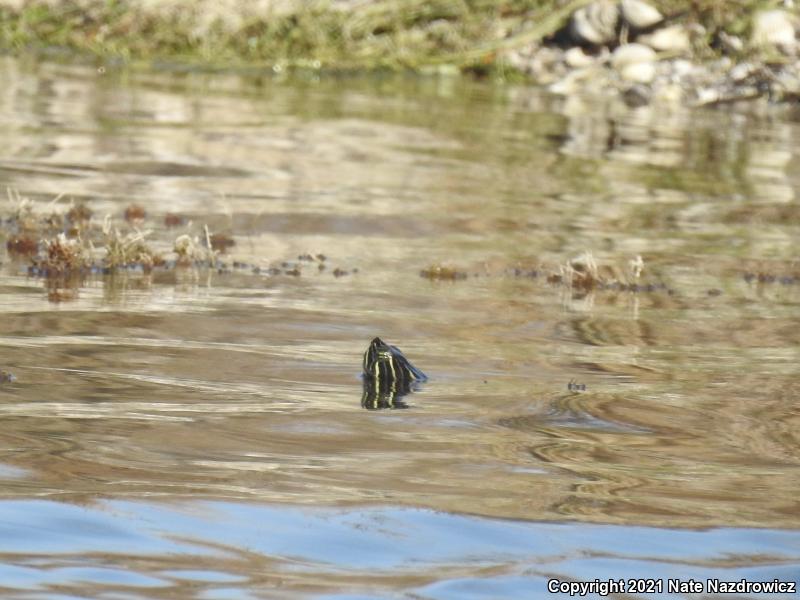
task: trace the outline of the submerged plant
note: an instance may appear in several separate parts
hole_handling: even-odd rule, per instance
[[[627,263],[628,270],[627,274],[621,269],[613,265],[599,265],[590,251],[586,252],[568,261],[559,267],[559,272],[548,277],[548,281],[552,283],[565,283],[571,287],[586,291],[601,288],[616,287],[614,288],[637,290],[637,285],[645,266],[643,259],[638,255]]]
[[[591,252],[588,251],[568,261],[561,268],[561,274],[564,280],[568,282],[571,286],[586,290],[595,288],[601,281],[598,266]]]
[[[92,213],[85,204],[76,204],[70,200],[69,210],[65,212],[59,212],[55,210],[55,205],[63,198],[63,194],[56,195],[42,210],[36,210],[33,202],[28,198],[21,195],[18,190],[7,188],[7,197],[14,207],[10,215],[5,221],[16,233],[18,238],[40,238],[65,233],[70,237],[80,237],[83,230],[87,228]]]
[[[217,254],[212,243],[212,237],[207,226],[204,226],[205,244],[202,244],[198,238],[185,234],[177,237],[174,242],[173,249],[177,256],[177,264],[185,266],[201,263],[210,266],[215,265]]]
[[[113,270],[130,266],[140,267],[144,270],[148,271],[164,262],[163,258],[150,248],[145,242],[145,238],[150,234],[150,230],[142,232],[137,230],[123,236],[117,228],[112,226],[110,217],[106,217],[103,227],[103,232],[105,236],[105,245],[106,255],[104,261],[107,268]]]
[[[164,217],[164,225],[168,228],[178,227],[186,223],[186,219],[182,216],[178,214],[174,213],[167,213]]]
[[[65,234],[61,233],[53,239],[44,242],[44,251],[32,259],[32,268],[36,273],[49,278],[67,278],[80,275],[91,266],[91,257],[80,239],[68,239]]]
[[[229,247],[233,247],[235,244],[235,240],[230,235],[222,233],[215,233],[210,236],[209,241],[210,247],[215,250],[224,253]]]
[[[76,226],[88,223],[91,219],[93,212],[86,204],[81,202],[77,204],[71,203],[69,210],[66,213],[66,217],[70,223]]]
[[[144,208],[140,205],[135,204],[131,204],[124,210],[124,219],[129,222],[134,222],[143,221],[146,216],[146,212]]]
[[[39,244],[36,239],[28,235],[17,235],[9,238],[6,243],[6,248],[9,254],[16,255],[34,255],[38,252]]]
[[[21,233],[38,229],[37,219],[33,209],[33,204],[30,199],[21,195],[18,190],[11,188],[7,188],[7,197],[14,207],[10,216],[8,219],[8,223],[16,227],[17,231]]]
[[[459,280],[467,278],[467,273],[463,271],[460,271],[453,267],[434,264],[420,271],[420,276],[426,279],[433,280]]]

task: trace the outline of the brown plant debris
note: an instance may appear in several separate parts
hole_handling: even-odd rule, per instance
[[[626,267],[621,268],[614,264],[598,264],[591,252],[586,252],[559,265],[540,265],[535,268],[521,264],[513,268],[507,268],[499,272],[516,278],[537,279],[541,277],[549,284],[567,287],[582,293],[597,290],[640,292],[649,292],[668,289],[663,283],[640,283],[640,278],[645,268],[644,261],[640,255],[628,261]],[[454,267],[435,264],[420,271],[420,276],[430,280],[462,280],[467,278],[467,271]],[[485,266],[484,274],[491,277],[493,272]]]
[[[77,285],[73,284],[74,285],[66,285],[62,286],[56,285],[46,285],[48,301],[56,303],[71,301],[77,299],[79,296]]]
[[[438,265],[432,265],[420,271],[420,276],[429,280],[450,280],[450,281],[466,279],[467,277],[467,273],[448,266]]]
[[[573,288],[586,292],[597,289],[607,290],[606,289],[637,292],[657,288],[653,284],[641,286],[638,282],[645,267],[645,263],[640,255],[627,262],[627,272],[612,264],[598,265],[592,253],[587,251],[580,255],[571,259],[559,267],[557,273],[551,273],[547,278],[548,283],[564,283]]]
[[[230,235],[222,233],[216,233],[211,235],[210,236],[210,247],[215,250],[221,252],[225,252],[229,248],[235,246],[235,240]]]
[[[84,203],[80,203],[72,206],[66,213],[66,218],[73,224],[84,224],[90,221],[93,214],[92,210]]]
[[[28,256],[35,255],[38,251],[39,245],[37,240],[27,235],[17,235],[8,239],[6,243],[6,248],[9,254]]]
[[[574,392],[581,391],[586,391],[586,385],[583,383],[579,383],[573,379],[568,382],[567,389]]]
[[[124,210],[124,219],[128,222],[144,221],[146,214],[145,208],[140,205],[136,204],[131,204]]]
[[[69,239],[62,233],[56,237],[44,243],[44,251],[32,258],[32,270],[34,274],[40,275],[50,278],[66,278],[80,275],[89,270],[92,260],[80,239]]]
[[[216,253],[208,242],[210,236],[206,227],[205,231],[207,243],[205,245],[201,243],[197,237],[193,237],[187,234],[184,234],[176,238],[173,245],[173,250],[177,256],[176,263],[181,266],[186,266],[202,264],[212,266],[216,264]]]
[[[164,225],[168,228],[172,228],[181,226],[186,223],[186,219],[182,216],[175,213],[167,213],[164,217]]]

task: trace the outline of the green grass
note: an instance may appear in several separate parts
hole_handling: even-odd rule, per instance
[[[29,0],[16,9],[9,0],[0,0],[0,50],[13,53],[58,50],[134,63],[170,60],[215,67],[264,65],[279,68],[425,70],[444,67],[471,71],[504,70],[503,51],[535,43],[562,27],[572,12],[590,0],[378,0],[341,6],[332,0],[275,0],[266,12],[255,13],[251,5],[243,1],[232,11],[227,3],[216,0],[175,0],[145,4],[140,0]],[[777,4],[770,0],[693,0],[656,0],[652,2],[666,14],[685,12],[684,21],[702,24],[708,32],[708,48],[712,46],[714,32],[720,30],[746,35],[752,12]]]
[[[561,26],[575,8],[587,0],[574,0],[558,8],[556,0],[380,0],[342,9],[327,1],[296,1],[288,9],[260,15],[249,14],[244,5],[238,19],[227,18],[222,12],[215,18],[211,2],[185,2],[186,10],[174,10],[173,3],[148,11],[136,0],[96,0],[83,9],[70,0],[52,4],[44,0],[31,0],[17,11],[0,2],[0,48],[8,52],[39,51],[55,48],[132,62],[171,59],[205,64],[209,66],[255,64],[335,69],[417,69],[432,65],[451,64],[461,69],[496,62],[498,49],[535,42]]]

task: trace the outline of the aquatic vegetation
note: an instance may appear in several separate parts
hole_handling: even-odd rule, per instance
[[[17,189],[7,188],[7,196],[13,207],[11,214],[4,221],[19,235],[32,234],[44,230],[49,231],[61,229],[56,226],[64,220],[61,216],[52,212],[42,213],[35,210],[32,200],[21,195]],[[62,196],[58,195],[49,203],[48,208],[52,207]]]
[[[628,264],[631,274],[634,279],[639,279],[644,269],[644,262],[641,256],[638,254],[635,258],[630,260]]]
[[[42,278],[49,299],[55,303],[76,299],[82,286],[92,277],[113,276],[119,272],[148,274],[157,269],[169,270],[176,267],[192,269],[212,269],[221,275],[244,271],[254,276],[296,278],[327,273],[337,279],[359,273],[358,266],[332,264],[326,254],[309,251],[296,255],[296,260],[276,260],[265,265],[238,261],[227,262],[220,259],[220,254],[236,245],[231,233],[213,233],[204,225],[198,235],[189,231],[175,237],[170,247],[175,258],[166,256],[167,242],[163,235],[168,225],[192,224],[174,212],[158,217],[163,227],[147,228],[149,215],[137,205],[129,205],[124,212],[128,219],[114,224],[110,215],[99,221],[88,203],[69,201],[58,207],[59,196],[45,204],[38,205],[10,189],[8,194],[12,207],[7,217],[0,219],[0,226],[6,234],[6,250],[13,258],[29,260],[28,275]],[[507,272],[516,277],[536,278],[543,274],[548,281],[582,289],[617,289],[640,291],[640,286],[617,283],[626,279],[603,274],[603,269],[594,265],[591,255],[586,254],[553,269],[517,267]],[[458,281],[468,279],[468,270],[441,264],[433,264],[421,270],[419,276],[434,281]],[[638,257],[629,267],[633,281],[641,274],[643,263]],[[641,287],[641,291],[659,289],[652,285]]]
[[[745,282],[752,285],[763,286],[774,284],[778,284],[782,286],[789,286],[800,284],[800,261],[794,260],[752,260],[745,263],[743,271],[740,271],[741,275]]]
[[[214,256],[213,250],[208,246],[203,246],[198,239],[187,234],[183,234],[176,238],[173,245],[173,250],[177,256],[177,264],[184,266],[192,265],[198,262],[205,262],[210,259],[213,260]]]
[[[209,246],[214,250],[224,253],[228,248],[235,246],[235,240],[230,235],[222,233],[216,233],[209,236],[208,241]]]
[[[333,270],[333,276],[337,278],[349,275],[352,273],[357,272],[357,268],[350,271],[338,267]]]
[[[172,228],[181,226],[186,223],[186,219],[180,215],[173,213],[167,213],[164,217],[164,225],[168,228]]]
[[[627,269],[623,269],[612,263],[599,265],[591,252],[584,253],[555,266],[541,265],[537,267],[519,266],[503,269],[502,275],[517,278],[537,279],[541,276],[549,284],[567,287],[581,293],[597,290],[607,291],[651,292],[662,290],[670,291],[663,283],[639,283],[646,264],[640,255],[627,262]],[[431,280],[446,280],[453,281],[467,279],[467,270],[435,264],[420,271],[420,277]],[[499,273],[491,273],[488,269],[484,269],[482,275],[486,277],[498,276]],[[475,276],[480,276],[476,271]]]
[[[223,270],[228,267],[217,260],[220,249],[235,245],[231,236],[211,234],[208,226],[204,226],[202,238],[185,234],[177,237],[173,245],[173,250],[177,256],[177,264],[182,266],[197,265],[202,265]]]
[[[298,255],[297,260],[301,263],[316,263],[318,272],[322,272],[327,268],[325,262],[327,258],[324,254],[318,254],[314,255],[310,253],[307,253]],[[336,277],[340,277],[347,274],[349,274],[338,268],[332,273]]]
[[[641,256],[637,256],[627,262],[627,273],[612,263],[599,265],[591,252],[587,251],[559,266],[558,271],[547,276],[547,283],[564,284],[571,288],[586,292],[597,289],[602,290],[627,291],[635,292],[644,291],[653,291],[663,287],[652,284],[640,286],[638,282],[646,265]]]
[[[80,239],[69,239],[62,233],[44,243],[44,252],[32,257],[32,269],[36,274],[51,278],[67,278],[83,274],[87,272],[92,263],[91,256]]]
[[[140,205],[132,204],[127,206],[124,212],[124,219],[129,222],[134,222],[143,221],[146,216],[146,212],[144,208]]]
[[[79,285],[76,283],[70,283],[66,285],[58,285],[52,280],[45,280],[45,286],[47,293],[47,297],[50,302],[57,303],[75,300],[79,295]]]
[[[777,283],[785,286],[797,284],[800,284],[800,272],[786,273],[777,274],[775,273],[761,271],[759,272],[754,272],[748,271],[743,274],[743,279],[748,283],[768,284]]]
[[[568,382],[567,387],[568,390],[573,392],[582,391],[586,391],[586,385],[582,383],[577,382],[573,379]]]
[[[133,270],[148,273],[157,268],[169,269],[174,267],[212,269],[221,274],[244,270],[255,276],[299,278],[311,267],[316,266],[314,272],[320,274],[329,269],[328,257],[321,253],[305,252],[296,256],[296,261],[281,261],[265,266],[234,260],[231,264],[220,260],[219,254],[235,246],[235,238],[229,233],[212,233],[206,225],[199,235],[184,233],[176,237],[171,245],[175,258],[169,261],[147,241],[154,230],[138,228],[146,222],[147,214],[137,205],[128,206],[125,212],[135,223],[117,227],[108,215],[101,224],[93,219],[93,212],[87,204],[71,202],[63,213],[52,210],[59,198],[52,200],[44,210],[34,210],[33,202],[12,191],[8,193],[14,207],[10,216],[1,222],[13,232],[6,239],[6,250],[12,255],[30,258],[29,274],[55,281],[48,285],[48,296],[56,302],[74,298],[86,277]],[[662,283],[638,283],[646,266],[639,256],[627,262],[627,269],[610,264],[599,264],[589,251],[555,266],[538,265],[534,267],[521,265],[505,269],[501,274],[518,278],[539,279],[583,293],[595,290],[639,292],[670,290]],[[420,276],[431,281],[460,281],[468,279],[469,270],[455,266],[435,263],[419,271]],[[358,267],[331,266],[329,273],[337,279],[357,273]],[[184,218],[168,212],[163,218],[164,228],[169,224],[185,223]],[[485,264],[476,270],[475,277],[492,275]],[[769,281],[765,276],[758,280]]]
[[[467,273],[463,271],[460,271],[455,268],[438,264],[434,264],[420,271],[420,276],[426,279],[433,280],[449,280],[453,281],[467,278]]]
[[[17,235],[9,238],[6,242],[6,248],[9,254],[16,255],[34,255],[38,252],[39,246],[38,240],[28,235]]]
[[[32,200],[23,196],[15,189],[7,188],[7,196],[13,207],[9,216],[5,219],[1,220],[13,233],[17,241],[12,244],[7,243],[8,251],[20,254],[30,254],[30,245],[29,241],[57,235],[63,233],[69,237],[74,238],[81,237],[83,232],[89,228],[92,214],[91,210],[83,203],[77,204],[71,201],[66,212],[60,212],[55,209],[57,204],[63,197],[63,193],[55,197],[42,209],[37,210]]]
[[[104,262],[106,268],[112,270],[130,266],[141,267],[145,272],[150,271],[155,266],[164,264],[164,259],[147,245],[144,240],[150,232],[148,231],[143,232],[137,231],[122,235],[118,229],[112,226],[110,218],[107,218],[104,223],[103,230],[105,237],[105,246],[106,254]]]
[[[600,276],[598,266],[591,252],[586,252],[568,261],[561,267],[563,279],[568,282],[570,286],[586,290],[592,289],[597,286],[600,281]]]
[[[66,217],[69,222],[76,225],[86,225],[91,219],[93,215],[93,211],[84,203],[80,203],[78,204],[73,204],[66,213]]]

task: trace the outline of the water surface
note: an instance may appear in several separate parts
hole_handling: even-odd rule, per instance
[[[0,185],[30,199],[37,212],[66,211],[71,201],[86,202],[99,224],[107,214],[124,233],[134,229],[121,216],[132,202],[145,208],[149,243],[169,259],[176,236],[210,231],[233,236],[225,270],[178,268],[90,276],[78,287],[59,291],[27,273],[27,258],[5,254],[0,269],[0,365],[18,378],[0,387],[0,589],[15,597],[348,597],[467,598],[544,597],[548,577],[578,580],[638,577],[797,580],[800,569],[800,412],[797,405],[800,328],[798,127],[789,113],[669,112],[550,98],[538,90],[445,79],[273,79],[247,75],[125,71],[5,59],[0,60]],[[399,346],[431,379],[403,410],[363,410],[360,356],[375,335]],[[608,278],[636,282],[640,291],[571,288],[547,276],[589,251]],[[468,275],[456,281],[422,279],[419,271],[441,263]],[[628,263],[640,254],[646,267],[635,280]],[[167,212],[186,219],[177,229],[164,225]],[[3,219],[16,210],[13,198],[0,202]],[[324,261],[297,261],[306,253],[326,256]],[[586,391],[569,391],[570,380],[586,385]]]

